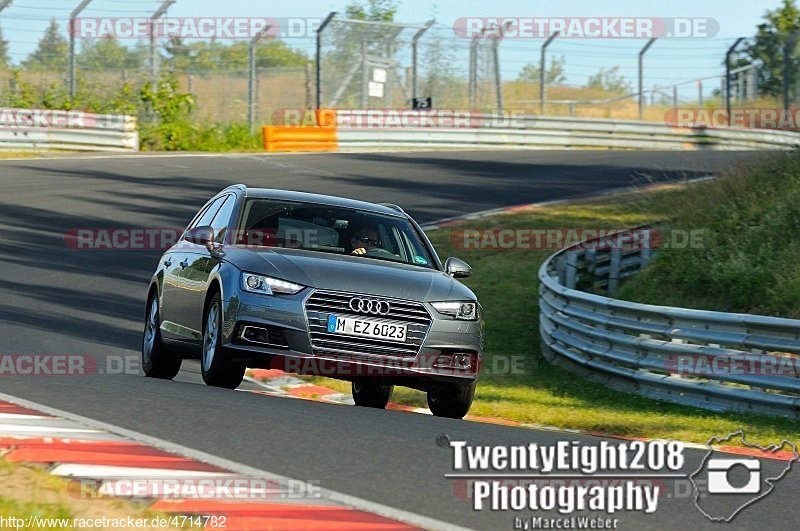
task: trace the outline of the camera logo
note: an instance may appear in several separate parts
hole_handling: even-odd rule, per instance
[[[757,494],[760,490],[760,462],[754,459],[710,459],[707,466],[708,470],[707,477],[707,488],[709,494]],[[743,467],[749,471],[749,477],[746,483],[737,487],[729,476],[731,472],[735,471],[739,467]]]
[[[800,455],[795,444],[785,440],[777,444],[762,446],[747,441],[743,430],[737,430],[724,437],[712,436],[707,442],[708,451],[696,471],[689,476],[694,490],[694,501],[697,508],[705,517],[714,522],[729,522],[744,509],[767,496],[789,472],[796,461],[800,460]],[[730,458],[730,452],[746,454]],[[733,442],[738,443],[741,447],[731,448]]]

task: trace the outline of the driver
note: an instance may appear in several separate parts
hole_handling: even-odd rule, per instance
[[[373,228],[367,227],[361,227],[351,238],[351,246],[353,250],[351,254],[358,255],[363,255],[374,249],[382,249],[382,243],[379,238],[377,231]]]

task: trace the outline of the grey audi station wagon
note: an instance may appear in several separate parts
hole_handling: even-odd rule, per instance
[[[395,384],[426,391],[430,410],[437,416],[462,418],[471,407],[482,355],[482,310],[473,293],[456,279],[470,276],[470,266],[455,257],[442,263],[419,225],[398,206],[299,192],[250,188],[236,184],[215,195],[197,214],[176,245],[164,254],[152,278],[147,301],[142,357],[145,375],[170,380],[177,375],[183,358],[200,358],[202,377],[208,385],[233,389],[242,383],[246,368],[279,368],[293,373],[321,375],[350,381],[356,405],[385,408]]]

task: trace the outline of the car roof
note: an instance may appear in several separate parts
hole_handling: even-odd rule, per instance
[[[247,198],[256,198],[273,199],[318,204],[346,208],[368,211],[398,217],[405,217],[403,212],[394,207],[346,198],[334,196],[287,190],[243,187]]]

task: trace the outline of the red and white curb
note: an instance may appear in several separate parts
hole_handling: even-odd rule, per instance
[[[144,500],[152,511],[191,517],[224,517],[224,530],[366,530],[463,529],[450,524],[319,487],[306,482],[277,475],[149,436],[0,393],[0,454],[8,462],[45,465],[51,474],[71,480],[68,489],[72,496],[94,498],[100,496]],[[215,519],[216,525],[207,522],[206,529],[221,529],[220,521]]]
[[[264,387],[265,391],[249,391],[254,393],[332,403],[354,405],[352,395],[345,395],[334,390],[310,383],[277,369],[248,369],[246,379],[250,382]],[[464,420],[468,421],[571,434],[625,440],[653,441],[658,439],[628,436],[591,430],[570,429],[523,422],[500,418],[467,415]],[[762,451],[756,448],[739,446],[714,445],[710,447],[718,452],[783,461],[789,461],[795,459],[794,453],[789,451]],[[422,408],[389,402],[386,409],[431,415],[427,408]],[[683,442],[688,449],[709,450],[709,445],[697,443]]]

